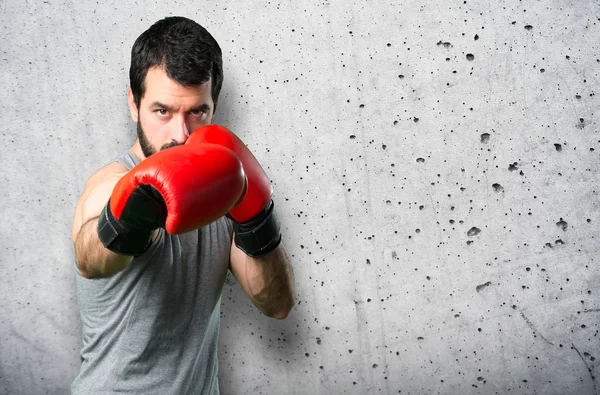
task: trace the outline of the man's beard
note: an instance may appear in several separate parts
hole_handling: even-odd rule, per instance
[[[142,126],[141,125],[141,120],[138,114],[137,131],[137,136],[140,142],[140,145],[143,153],[146,158],[150,157],[152,155],[157,152],[151,144],[147,138]],[[173,141],[165,144],[160,148],[160,151],[183,144]]]

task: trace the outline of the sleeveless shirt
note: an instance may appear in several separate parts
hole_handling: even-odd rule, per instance
[[[79,273],[75,262],[77,297],[81,315],[83,344],[80,354],[82,364],[79,373],[71,384],[72,394],[207,394],[212,395],[219,394],[218,377],[218,346],[221,294],[228,268],[233,228],[233,223],[226,216],[197,230],[177,235],[171,235],[161,228],[157,237],[143,254],[133,259],[124,270],[108,278],[86,279]],[[112,161],[118,161],[130,169],[140,162],[132,151],[126,151]]]

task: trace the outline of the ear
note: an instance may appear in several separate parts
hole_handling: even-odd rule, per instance
[[[133,94],[131,88],[129,88],[128,91],[128,104],[132,120],[137,123],[139,119],[138,109],[135,102]]]

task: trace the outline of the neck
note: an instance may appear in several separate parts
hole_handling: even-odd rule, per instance
[[[140,161],[140,162],[145,159],[146,159],[141,149],[140,142],[139,144],[139,139],[136,138],[135,142],[134,143],[130,149],[138,158]]]

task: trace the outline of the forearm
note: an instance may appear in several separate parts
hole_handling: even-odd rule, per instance
[[[77,237],[75,244],[75,256],[77,265],[81,274],[87,278],[100,278],[112,276],[125,268],[132,260],[133,256],[117,254],[105,248],[102,244],[98,237],[97,232],[98,217],[87,221],[81,228]]]
[[[290,262],[289,255],[282,242],[276,249],[263,256],[254,258],[246,255],[244,259],[245,275],[245,280],[241,283],[248,287],[247,292],[254,304],[266,315],[274,318],[281,319],[285,318],[294,305],[294,282],[293,269]]]

